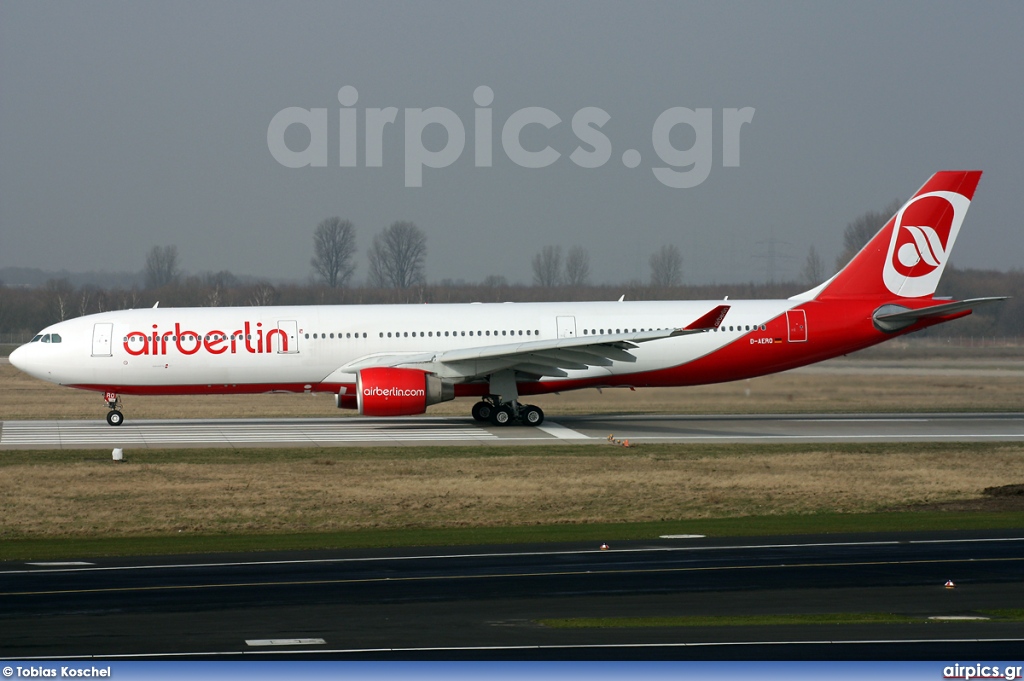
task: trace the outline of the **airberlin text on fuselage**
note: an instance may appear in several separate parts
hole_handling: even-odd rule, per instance
[[[271,329],[267,331],[265,337],[261,322],[256,323],[255,334],[247,320],[242,328],[229,333],[215,329],[201,333],[181,328],[181,323],[175,323],[173,331],[160,332],[155,324],[151,332],[131,331],[125,336],[123,344],[124,350],[133,356],[152,355],[167,355],[170,348],[184,355],[192,355],[202,350],[215,355],[226,353],[235,354],[243,351],[252,354],[269,353],[273,351],[288,352],[289,337],[282,329]]]

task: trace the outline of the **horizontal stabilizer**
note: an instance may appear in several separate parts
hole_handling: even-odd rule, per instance
[[[969,312],[982,305],[1006,300],[1005,296],[972,299],[947,303],[916,309],[911,309],[898,305],[884,305],[876,311],[874,317],[875,325],[882,331],[899,331],[923,319],[938,318],[964,312]]]

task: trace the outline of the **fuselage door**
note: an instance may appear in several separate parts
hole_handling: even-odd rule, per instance
[[[111,349],[111,344],[113,323],[95,323],[93,332],[92,343],[92,357],[108,357],[112,356]]]
[[[576,338],[576,325],[574,316],[559,316],[556,318],[557,322],[558,338]]]
[[[795,309],[787,311],[788,333],[788,338],[789,342],[806,342],[808,338],[806,315],[805,311],[800,309]]]
[[[281,336],[278,340],[277,346],[277,352],[283,354],[295,354],[299,352],[298,343],[298,336],[297,321],[293,320],[282,320],[278,322],[278,330]]]

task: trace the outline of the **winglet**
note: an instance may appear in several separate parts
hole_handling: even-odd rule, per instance
[[[720,326],[731,306],[727,305],[719,305],[707,313],[684,328],[687,331],[697,331],[716,328]]]

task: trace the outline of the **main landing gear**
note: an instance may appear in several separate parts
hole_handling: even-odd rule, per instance
[[[106,418],[108,425],[113,426],[119,426],[124,422],[124,417],[121,411],[121,402],[118,395],[112,392],[105,392],[105,400],[109,409]]]
[[[489,395],[472,407],[472,417],[479,422],[489,422],[494,425],[500,426],[511,425],[517,422],[529,426],[540,426],[544,420],[544,413],[539,407],[532,405],[521,405],[518,401],[502,402],[497,396]]]

